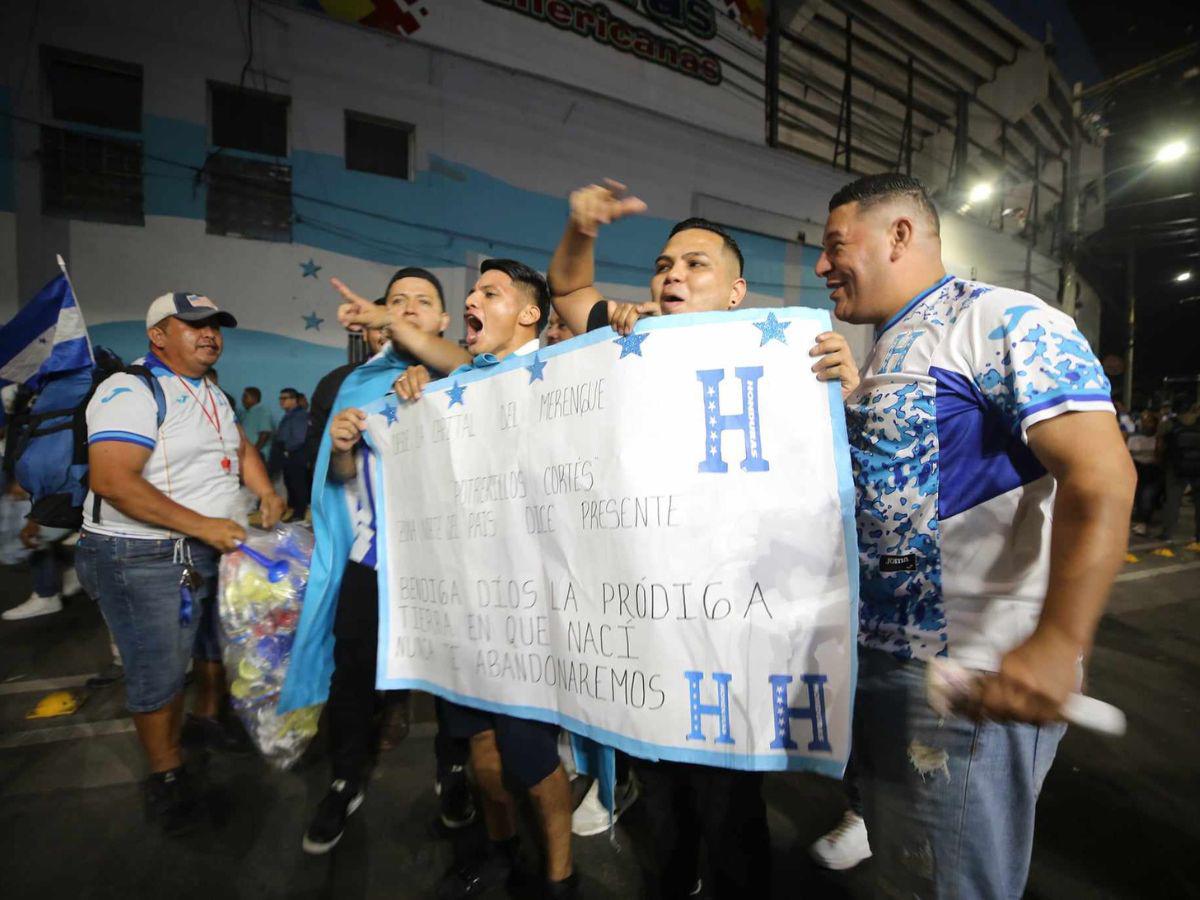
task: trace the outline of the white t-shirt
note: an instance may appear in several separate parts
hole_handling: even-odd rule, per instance
[[[140,376],[121,372],[105,380],[96,391],[86,409],[89,445],[106,441],[129,442],[152,450],[142,472],[143,478],[177,503],[207,517],[232,518],[238,508],[239,468],[237,453],[240,439],[234,412],[223,393],[204,380],[177,376],[151,353],[135,363],[146,366],[157,378],[166,399],[166,414],[160,429],[157,424],[157,407],[152,390]],[[171,531],[129,518],[105,501],[100,501],[97,515],[96,496],[90,490],[84,506],[84,530],[103,535],[149,539],[178,538]]]
[[[906,659],[950,656],[973,668],[995,669],[1002,654],[1024,640],[1036,626],[1048,582],[1051,522],[1055,483],[1025,443],[1028,429],[1037,422],[1071,411],[1113,411],[1108,380],[1095,356],[1070,317],[1026,293],[948,277],[912,300],[879,330],[860,385],[847,401],[847,419],[858,498],[857,513],[861,575],[860,644]]]

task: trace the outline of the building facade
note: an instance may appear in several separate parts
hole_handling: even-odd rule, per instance
[[[377,296],[396,267],[419,264],[435,271],[446,286],[452,338],[461,335],[461,304],[482,258],[513,256],[544,270],[564,225],[569,190],[605,177],[617,178],[648,203],[649,213],[606,230],[598,245],[598,280],[611,297],[645,299],[651,265],[673,222],[695,214],[730,226],[744,247],[751,305],[830,305],[814,271],[828,197],[855,174],[800,153],[767,145],[764,114],[765,54],[758,3],[727,0],[620,0],[604,5],[571,0],[405,0],[186,3],[127,0],[4,3],[0,79],[0,318],[6,319],[56,272],[55,253],[64,255],[93,339],[130,359],[145,350],[144,311],[152,297],[169,290],[203,291],[237,315],[242,327],[228,334],[220,381],[231,393],[253,383],[270,399],[285,385],[309,392],[323,373],[345,360],[346,340],[335,319],[337,297],[327,279],[336,275],[366,296]],[[1059,290],[1060,261],[973,216],[942,208],[945,255],[951,272],[1031,290],[1053,303]],[[1073,310],[1089,336],[1098,331],[1098,303],[1084,284]],[[846,328],[860,353],[870,344],[868,330]]]

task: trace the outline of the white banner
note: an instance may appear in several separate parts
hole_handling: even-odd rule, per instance
[[[381,606],[379,687],[421,689],[483,709],[554,722],[640,757],[755,770],[808,769],[840,777],[847,756],[856,665],[857,561],[850,466],[839,386],[819,383],[811,371],[814,335],[831,327],[826,311],[789,308],[671,316],[640,321],[635,334],[621,339],[608,329],[432,384],[418,403],[397,407],[394,396],[370,407],[368,438],[377,455]]]

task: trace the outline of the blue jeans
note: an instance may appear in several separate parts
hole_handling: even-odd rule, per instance
[[[215,549],[189,538],[184,541],[196,569],[203,575],[205,584],[195,592],[196,600],[189,621],[182,621],[180,583],[184,565],[176,560],[176,540],[133,539],[104,536],[84,531],[76,549],[76,567],[82,586],[98,603],[124,662],[127,707],[134,713],[152,712],[165,706],[182,690],[188,662],[193,655],[201,659],[220,660],[213,601],[216,595],[218,554]]]
[[[880,650],[860,649],[859,675],[854,714],[854,755],[881,895],[929,898],[1021,898],[1028,873],[1034,833],[1035,804],[1065,728],[1062,724],[1039,727],[1025,724],[977,723],[962,718],[939,719],[925,701],[925,663],[913,660],[902,661]]]

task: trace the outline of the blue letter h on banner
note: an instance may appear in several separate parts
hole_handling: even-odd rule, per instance
[[[735,744],[730,734],[729,699],[729,684],[732,677],[731,673],[713,672],[712,676],[717,685],[718,704],[701,704],[700,699],[700,684],[704,677],[703,673],[698,671],[685,671],[684,675],[689,682],[689,694],[691,714],[691,730],[686,740],[706,740],[701,725],[701,716],[714,715],[718,716],[719,734],[714,741],[719,744]]]
[[[723,415],[720,410],[719,386],[725,375],[724,369],[697,370],[697,378],[702,382],[705,420],[705,459],[698,466],[699,472],[726,473],[728,468],[721,455],[721,437],[724,431],[737,429],[743,432],[745,444],[745,456],[740,467],[747,472],[769,471],[769,463],[762,457],[758,403],[758,382],[764,373],[761,366],[735,368],[735,375],[741,380],[743,408],[739,415]]]
[[[813,739],[807,746],[807,750],[832,752],[832,748],[829,742],[825,712],[824,683],[828,680],[826,675],[803,675],[802,680],[807,687],[810,705],[806,708],[788,706],[787,687],[793,680],[792,675],[772,675],[768,677],[772,686],[773,696],[775,738],[770,745],[772,749],[796,749],[797,745],[790,737],[790,719],[807,719],[811,722]]]

